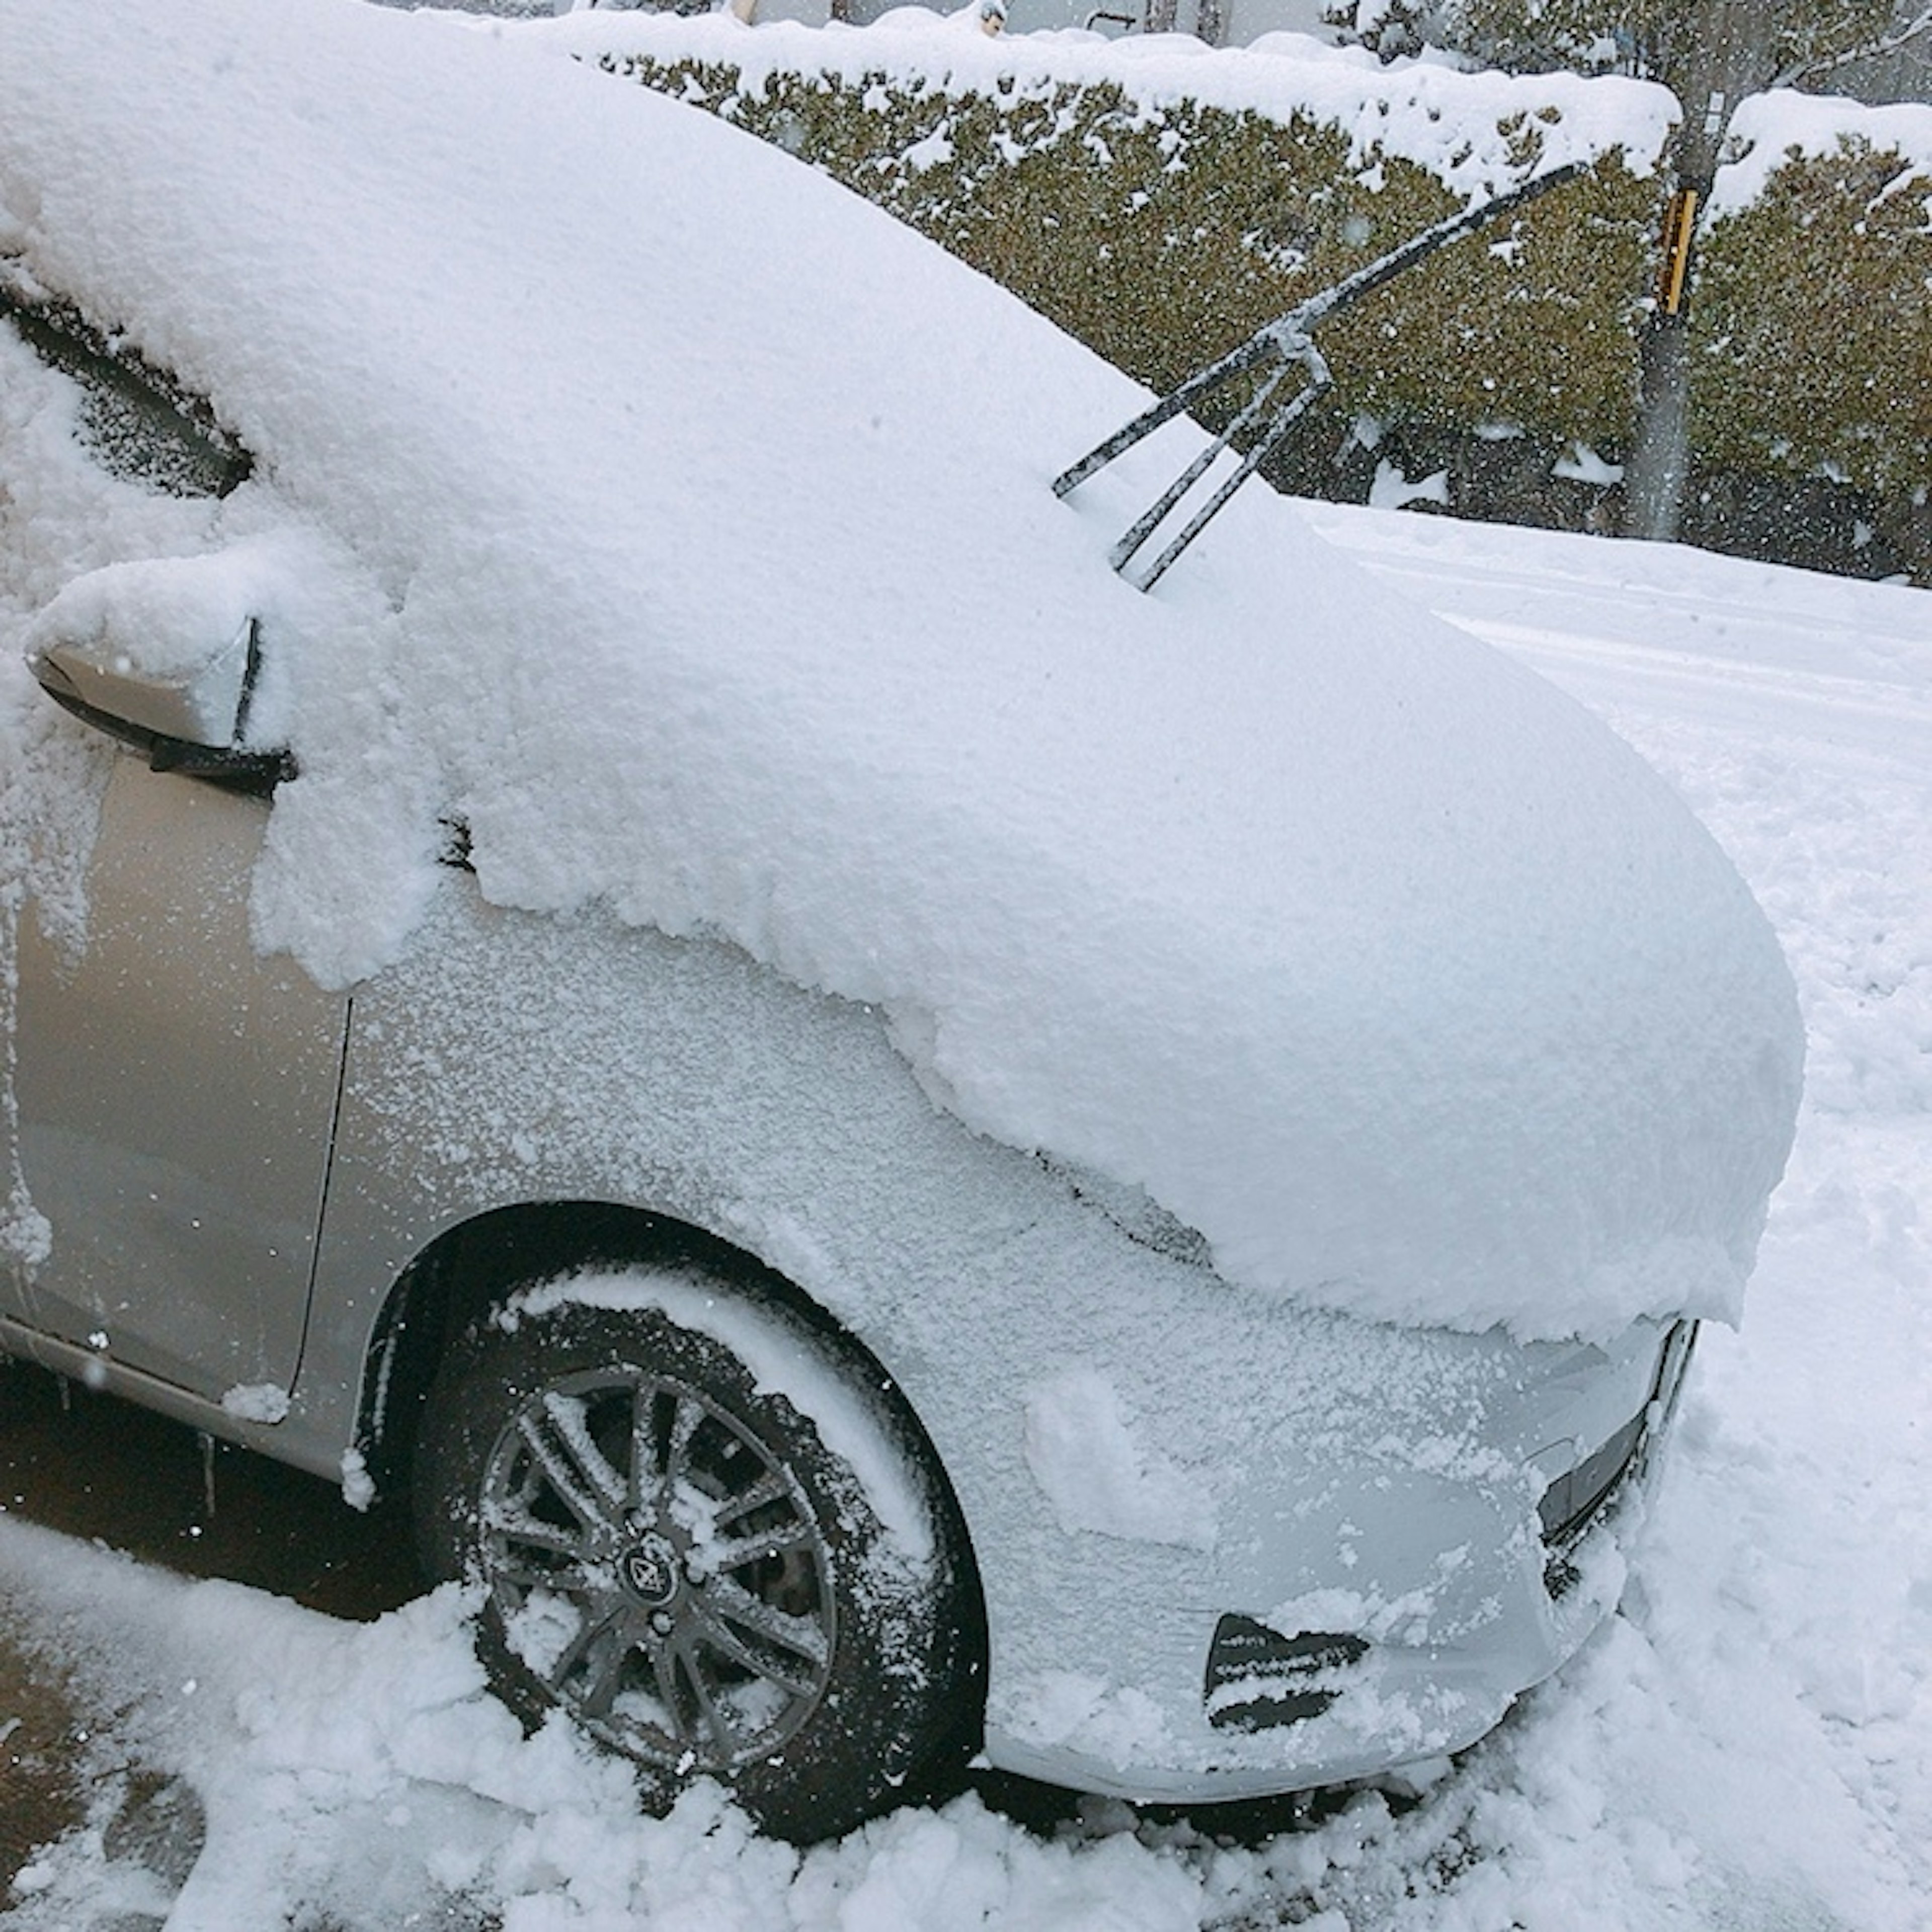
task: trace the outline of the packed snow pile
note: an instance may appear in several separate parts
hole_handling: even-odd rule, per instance
[[[94,566],[234,547],[262,568],[264,688],[302,769],[277,795],[255,890],[258,938],[342,986],[398,957],[436,885],[441,819],[462,819],[485,895],[534,910],[603,903],[673,934],[722,934],[799,982],[879,1007],[927,1091],[975,1129],[1138,1186],[1206,1238],[1231,1280],[1372,1315],[1534,1334],[1610,1331],[1648,1310],[1732,1313],[1789,1139],[1799,1051],[1790,976],[1738,875],[1673,794],[1607,730],[1548,686],[1374,584],[1261,490],[1246,491],[1153,597],[1108,570],[1106,547],[1197,446],[1184,424],[1059,504],[1048,480],[1144,398],[995,288],[783,155],[679,104],[556,56],[555,40],[333,3],[266,8],[253,0],[14,0],[0,17],[0,248],[208,399],[257,466],[232,496],[155,516],[131,485],[88,553]],[[8,505],[10,548],[52,557],[72,532],[50,488]],[[4,605],[7,734],[25,744],[44,705],[14,664],[33,614]],[[7,434],[44,440],[48,410],[14,346]],[[138,570],[114,578],[116,622],[139,655],[140,618]]]
[[[1112,85],[1144,114],[1189,103],[1262,115],[1286,124],[1298,116],[1349,130],[1357,166],[1382,156],[1412,160],[1474,202],[1517,181],[1531,153],[1540,168],[1592,161],[1615,149],[1640,174],[1655,166],[1677,108],[1668,90],[1654,84],[1615,77],[1465,73],[1445,64],[1406,62],[1386,67],[1363,48],[1340,49],[1306,34],[1268,34],[1248,47],[1213,49],[1192,34],[1132,34],[1115,40],[1078,30],[988,37],[975,4],[945,15],[916,5],[896,8],[862,29],[777,20],[748,30],[728,12],[686,18],[671,13],[592,10],[519,30],[588,59],[631,57],[729,64],[746,94],[758,94],[776,75],[800,73],[909,93],[985,94],[1010,108],[1068,85]]]

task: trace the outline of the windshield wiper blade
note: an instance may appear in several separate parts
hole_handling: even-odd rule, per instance
[[[1488,201],[1444,220],[1267,324],[1219,359],[1188,377],[1055,478],[1052,488],[1063,499],[1103,467],[1214,391],[1272,361],[1280,365],[1261,380],[1254,395],[1206,450],[1196,458],[1111,548],[1112,568],[1144,591],[1152,586],[1333,383],[1328,365],[1311,338],[1318,326],[1447,244],[1585,172],[1583,164],[1573,162],[1531,179]],[[1237,466],[1137,579],[1127,568],[1134,557],[1201,482],[1219,458],[1261,420],[1290,370],[1298,368],[1304,374],[1304,386],[1277,406]]]

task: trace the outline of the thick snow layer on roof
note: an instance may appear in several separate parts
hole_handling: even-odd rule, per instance
[[[1023,98],[1052,85],[1112,83],[1144,111],[1191,101],[1288,121],[1298,112],[1349,130],[1358,161],[1383,154],[1417,163],[1474,202],[1520,178],[1522,128],[1532,127],[1540,141],[1539,168],[1592,160],[1616,148],[1640,174],[1654,166],[1678,110],[1669,91],[1648,82],[1560,74],[1512,76],[1412,60],[1386,67],[1363,48],[1341,49],[1303,34],[1270,34],[1248,47],[1213,49],[1190,33],[1107,38],[1079,30],[988,37],[974,4],[947,15],[915,6],[896,9],[864,28],[778,21],[748,29],[728,13],[688,17],[652,13],[584,12],[522,30],[588,58],[632,55],[729,63],[755,94],[777,73],[820,74],[857,84],[880,75],[910,88]]]
[[[174,547],[211,554],[275,533],[296,564],[263,593],[264,719],[286,725],[303,773],[278,794],[256,892],[258,934],[336,983],[375,970],[403,947],[434,880],[440,814],[466,819],[484,892],[530,908],[607,901],[634,921],[726,936],[798,982],[880,1006],[930,1093],[976,1129],[1136,1184],[1207,1238],[1228,1276],[1376,1316],[1538,1334],[1610,1330],[1645,1310],[1732,1312],[1787,1143],[1799,1052],[1790,977],[1749,894],[1685,808],[1618,739],[1549,686],[1374,585],[1263,490],[1246,491],[1151,598],[1108,571],[1106,547],[1192,446],[1184,424],[1061,505],[1048,478],[1138,404],[1132,388],[989,284],[790,160],[682,105],[554,56],[552,40],[319,0],[11,0],[0,16],[0,236],[32,272],[202,392],[257,458],[256,475]],[[152,554],[151,520],[131,520],[128,555]]]

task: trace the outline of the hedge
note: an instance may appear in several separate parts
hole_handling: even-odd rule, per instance
[[[1886,495],[1915,494],[1922,505],[1932,471],[1932,175],[1851,134],[1828,156],[1790,155],[1749,206],[1720,218],[1706,237],[1693,312],[1700,353],[1694,383],[1694,442],[1701,458],[1716,468],[1835,476]]]
[[[822,169],[993,277],[1109,360],[1156,389],[1166,387],[1303,298],[1463,204],[1438,174],[1312,114],[1134,98],[1116,81],[1009,77],[999,83],[770,67],[748,83],[734,64],[698,58],[606,53],[605,66],[715,112]],[[1705,475],[1837,481],[1888,506],[1896,552],[1932,580],[1932,536],[1922,530],[1932,454],[1932,172],[1853,134],[1828,154],[1791,153],[1748,205],[1722,213],[1703,236],[1690,310],[1696,355],[1693,463]],[[1612,460],[1628,445],[1636,384],[1636,326],[1652,293],[1665,182],[1654,158],[1610,146],[1580,177],[1480,236],[1453,244],[1322,332],[1337,390],[1305,441],[1340,450],[1359,418],[1399,439],[1515,434],[1558,454],[1579,442]],[[1512,160],[1531,167],[1562,113],[1550,105],[1499,124]],[[1285,466],[1303,488],[1319,466],[1307,446]]]
[[[637,56],[612,64],[638,80],[712,111],[821,168],[988,274],[1131,375],[1164,388],[1274,316],[1462,206],[1439,178],[1417,164],[1375,150],[1353,154],[1348,133],[1297,112],[1287,119],[1194,104],[1144,105],[1106,82],[961,93],[893,82],[881,71],[854,80],[809,73],[776,73],[748,92],[728,66]],[[1610,438],[1622,428],[1636,374],[1630,329],[1660,191],[1612,154],[1584,177],[1532,205],[1498,231],[1457,244],[1324,331],[1321,340],[1348,411],[1446,425],[1504,420],[1532,433]],[[1536,121],[1526,116],[1514,140],[1526,164],[1540,146]]]

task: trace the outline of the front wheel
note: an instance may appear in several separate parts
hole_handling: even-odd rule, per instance
[[[716,1777],[767,1830],[800,1840],[835,1835],[933,1781],[971,1740],[980,1674],[968,1568],[951,1507],[917,1450],[819,1336],[705,1276],[639,1269],[579,1277],[530,1292],[472,1329],[452,1352],[430,1393],[419,1442],[416,1486],[418,1541],[433,1576],[473,1577],[484,1588],[478,1646],[499,1694],[530,1723],[558,1707],[638,1766],[647,1801],[662,1808],[694,1778]]]

